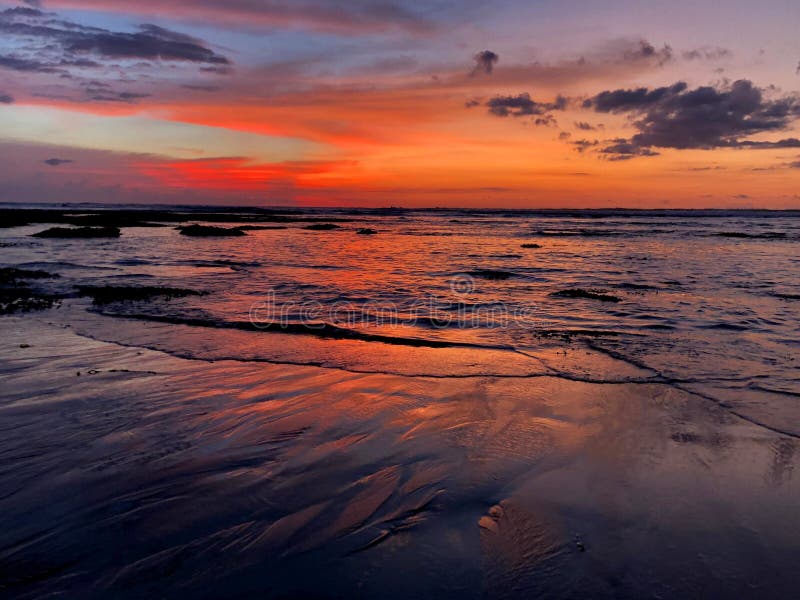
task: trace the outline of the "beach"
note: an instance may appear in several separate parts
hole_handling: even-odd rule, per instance
[[[786,595],[792,588],[798,536],[796,442],[731,416],[714,404],[662,385],[588,384],[550,377],[532,379],[472,378],[457,380],[354,374],[338,370],[222,361],[212,363],[172,358],[161,353],[89,340],[60,327],[26,317],[2,319],[3,451],[3,577],[7,594],[34,597],[54,593],[135,598],[154,593],[207,597],[258,594],[273,596],[506,597],[516,594],[607,597]]]
[[[59,275],[27,279],[24,288],[56,297],[55,306],[0,316],[0,590],[5,597],[428,597],[547,598],[792,597],[800,542],[797,399],[791,271],[797,245],[794,220],[748,222],[747,232],[763,227],[789,232],[786,238],[718,238],[734,225],[714,219],[694,238],[652,230],[676,230],[649,214],[646,237],[620,216],[621,225],[549,221],[548,230],[580,233],[558,236],[516,216],[349,215],[338,230],[306,230],[307,223],[289,223],[286,230],[249,231],[242,239],[185,240],[173,227],[123,228],[120,239],[43,240],[29,237],[48,225],[25,224],[3,231],[5,266]],[[678,252],[670,265],[638,266],[655,246],[666,256],[686,242],[707,249],[723,244],[729,260],[701,282],[692,283],[692,263]],[[740,270],[724,283],[714,277],[746,258],[757,269],[771,264],[770,286],[749,288],[746,303],[715,299],[715,291],[739,284]],[[439,324],[444,306],[514,304],[512,313],[481,313],[481,322]],[[293,300],[284,329],[266,327],[268,289]],[[328,308],[346,296],[348,312],[319,313],[310,322],[297,308],[307,298]],[[363,310],[363,302],[393,293],[397,312]],[[742,324],[726,310],[758,312],[748,331],[709,325]],[[619,299],[615,302],[576,294],[548,296],[568,288]],[[538,293],[534,321],[519,307]],[[404,295],[421,298],[428,312],[413,312]],[[532,239],[542,246],[533,258],[518,248]],[[373,244],[361,262],[348,264],[342,257],[364,253],[364,244]],[[614,256],[623,256],[636,275],[617,270]],[[354,233],[366,225],[379,231],[374,237]],[[177,295],[182,288],[205,295]]]

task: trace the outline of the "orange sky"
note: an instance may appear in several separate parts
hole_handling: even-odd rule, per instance
[[[794,57],[800,59],[800,44],[784,20],[800,16],[794,4],[776,1],[769,16],[734,1],[717,29],[643,9],[639,18],[612,18],[631,3],[618,2],[583,13],[552,4],[500,3],[536,20],[528,33],[514,17],[474,4],[433,3],[438,10],[418,11],[413,3],[396,3],[389,12],[369,0],[333,10],[330,3],[273,3],[268,10],[246,2],[179,2],[166,11],[157,4],[77,1],[49,2],[43,10],[6,3],[0,27],[15,32],[55,19],[70,26],[50,44],[40,33],[5,35],[0,47],[0,143],[9,159],[0,175],[0,201],[92,201],[441,206],[547,207],[747,207],[800,208],[800,103]],[[730,23],[750,23],[748,39],[730,32]]]

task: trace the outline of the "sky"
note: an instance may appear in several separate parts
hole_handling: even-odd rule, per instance
[[[56,0],[0,2],[0,202],[185,203],[272,206],[361,206],[545,208],[618,207],[651,208],[800,208],[800,4],[795,0],[657,1],[443,0]]]

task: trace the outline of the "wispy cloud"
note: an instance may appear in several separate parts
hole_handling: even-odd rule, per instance
[[[69,72],[70,67],[89,69],[102,67],[110,60],[149,60],[187,62],[215,66],[231,64],[228,58],[212,50],[202,40],[152,24],[141,24],[132,32],[122,32],[84,25],[62,18],[55,14],[31,7],[17,7],[0,11],[0,31],[17,51],[0,56],[0,67],[20,71],[43,72]]]
[[[681,54],[684,59],[690,61],[702,60],[707,61],[717,61],[730,58],[733,56],[733,52],[729,49],[717,46],[704,46],[696,49],[684,51]]]
[[[102,0],[49,0],[48,6],[122,12],[130,14],[159,14],[210,23],[248,28],[258,26],[292,27],[345,34],[362,31],[382,31],[396,29],[419,33],[430,32],[436,28],[437,23],[426,15],[428,5],[408,0],[255,0],[172,0],[165,2],[158,0],[121,0],[113,2]],[[431,2],[430,7],[435,8],[442,2]]]
[[[544,115],[552,111],[559,111],[565,109],[568,101],[565,97],[559,96],[552,102],[539,102],[532,99],[528,93],[520,93],[522,94],[507,96],[496,96],[489,99],[485,104],[488,109],[490,114],[500,117],[516,117],[536,115]]]
[[[43,161],[43,163],[49,166],[56,167],[66,164],[72,163],[73,161],[69,159],[55,158],[50,158]]]

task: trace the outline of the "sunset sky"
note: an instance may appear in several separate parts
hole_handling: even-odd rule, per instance
[[[44,0],[0,5],[0,202],[219,203],[233,205],[295,205],[537,207],[800,207],[800,1],[784,0],[710,2],[677,0],[667,3],[636,0],[585,1],[364,0]]]

